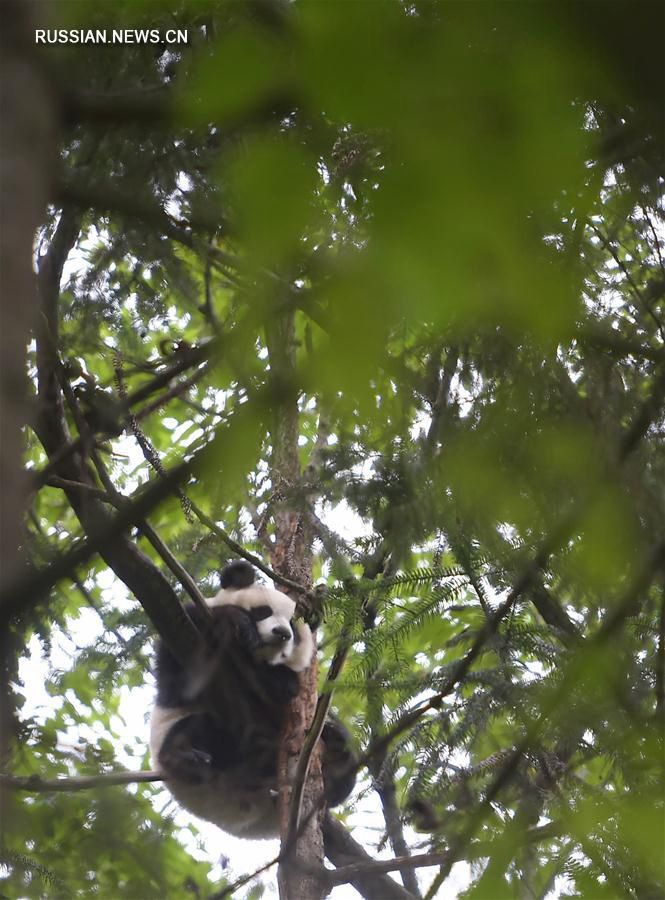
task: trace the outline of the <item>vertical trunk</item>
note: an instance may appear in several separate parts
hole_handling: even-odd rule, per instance
[[[5,0],[0,32],[2,149],[2,168],[0,221],[1,247],[0,333],[2,342],[2,365],[0,369],[0,476],[4,498],[0,507],[0,536],[3,579],[7,579],[17,560],[24,487],[20,479],[23,442],[21,430],[26,421],[26,348],[37,310],[35,278],[33,268],[33,244],[35,232],[42,219],[47,201],[54,143],[52,110],[46,80],[40,67],[34,44],[33,14],[38,5],[17,0]]]
[[[305,518],[295,507],[291,494],[300,481],[298,397],[294,379],[295,365],[295,334],[294,313],[287,313],[267,327],[267,340],[274,387],[271,470],[273,486],[277,499],[275,506],[275,543],[271,561],[275,570],[307,586],[311,585],[311,541]],[[281,900],[316,900],[324,895],[323,883],[310,871],[323,865],[322,811],[321,803],[323,788],[319,753],[314,753],[303,795],[301,825],[295,847],[285,848],[285,843],[293,779],[300,751],[315,710],[317,695],[317,665],[315,659],[312,665],[301,677],[301,690],[291,705],[285,726],[279,765],[279,800],[282,852],[287,852],[288,857],[280,866],[278,878]]]
[[[26,350],[37,307],[35,279],[32,264],[34,234],[43,216],[47,200],[54,142],[54,124],[47,82],[35,53],[33,19],[38,4],[5,0],[0,33],[0,118],[2,122],[2,165],[0,223],[2,246],[0,261],[0,359],[0,482],[2,489],[0,508],[0,579],[9,580],[18,561],[25,486],[21,478],[23,442],[22,430],[27,418],[26,386]],[[14,729],[13,706],[8,684],[15,677],[16,655],[12,635],[4,634],[0,641],[0,768],[6,768]],[[0,791],[0,844],[8,843],[3,827],[11,818],[7,808],[10,797]]]

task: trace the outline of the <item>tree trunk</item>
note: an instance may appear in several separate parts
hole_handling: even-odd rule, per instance
[[[0,31],[2,150],[2,165],[0,222],[1,244],[0,334],[2,341],[2,365],[0,369],[0,476],[3,494],[0,510],[0,547],[2,563],[1,578],[7,582],[17,561],[24,488],[21,460],[23,444],[22,429],[27,419],[27,393],[26,348],[37,310],[35,278],[33,268],[33,245],[36,229],[42,220],[47,201],[54,149],[54,122],[47,82],[34,46],[33,15],[38,8],[36,3],[5,0]]]
[[[22,475],[23,429],[27,420],[27,381],[26,350],[37,307],[35,279],[33,269],[33,246],[35,231],[42,220],[47,200],[54,148],[54,121],[47,82],[34,46],[34,15],[39,6],[19,0],[5,0],[0,31],[0,119],[2,123],[2,162],[0,222],[1,245],[0,266],[0,359],[0,482],[2,489],[0,508],[0,582],[9,583],[18,564],[22,519],[25,503],[25,484]],[[16,656],[13,638],[6,632],[0,642],[0,768],[6,769],[14,731],[14,709],[8,684],[15,676]],[[6,843],[3,826],[11,819],[7,807],[9,798],[0,790],[0,844]]]
[[[271,473],[275,497],[275,541],[271,562],[276,571],[308,587],[311,583],[311,540],[305,517],[294,508],[293,493],[301,478],[298,441],[299,431],[298,397],[294,379],[295,365],[295,336],[294,313],[286,313],[266,329],[275,400],[273,405]],[[309,669],[301,675],[299,695],[292,701],[284,730],[279,765],[279,803],[282,850],[286,857],[279,868],[278,879],[281,900],[317,900],[325,894],[325,885],[312,871],[323,867],[322,806],[323,788],[320,753],[314,752],[304,789],[301,819],[295,846],[286,847],[291,790],[298,759],[307,730],[313,718],[317,697],[317,664],[315,658]],[[296,603],[302,598],[292,596]]]

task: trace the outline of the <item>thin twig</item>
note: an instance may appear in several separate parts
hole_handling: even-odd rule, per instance
[[[239,556],[245,559],[265,574],[275,582],[306,597],[311,601],[317,600],[312,592],[299,583],[278,573],[265,564],[261,559],[248,551],[239,544],[222,528],[216,523],[196,504],[190,500],[192,511],[197,518]]]
[[[205,617],[210,616],[206,602],[192,578],[171,552],[164,542],[146,519],[137,523],[140,529],[169,569],[175,576]],[[85,445],[93,440],[88,424],[82,416],[71,387],[59,362],[56,362],[61,379],[61,387]],[[98,452],[92,446],[90,455],[99,477],[105,489],[105,494],[118,509],[122,508],[128,501],[116,488]],[[127,395],[123,389],[120,399],[127,400]],[[165,472],[162,466],[158,474],[164,478]],[[180,488],[176,488],[180,496],[182,492]]]
[[[423,897],[423,900],[434,900],[438,894],[440,888],[446,876],[444,868],[442,865],[437,874],[432,881],[429,887]]]
[[[220,891],[210,897],[209,900],[222,900],[233,895],[239,889],[275,865],[279,864],[283,861],[290,855],[293,845],[285,843],[283,848],[278,855],[249,874],[242,876],[230,885],[228,885]],[[318,812],[318,809],[313,809],[301,825],[300,832],[307,826],[312,816]],[[294,840],[299,837],[299,833],[296,833]]]
[[[149,416],[157,410],[162,408],[173,399],[175,399],[199,382],[209,371],[208,366],[202,364],[189,378],[177,383],[164,393],[151,402],[146,405],[136,412],[135,417],[137,421],[141,421]],[[206,415],[212,411],[205,410]]]
[[[609,238],[602,233],[602,231],[592,224],[592,229],[602,244],[605,249],[609,252],[616,264],[621,270],[628,284],[639,303],[647,313],[653,320],[663,341],[665,341],[665,328],[662,322],[655,313],[652,307],[641,288],[638,286],[628,268],[611,242]]]
[[[314,715],[309,729],[302,746],[293,779],[287,828],[286,845],[291,846],[295,840],[299,830],[303,796],[304,789],[313,752],[321,736],[331,704],[335,683],[343,667],[350,646],[347,637],[344,633],[340,637],[339,643],[329,667],[325,682],[318,698]]]
[[[179,358],[173,365],[166,368],[147,383],[128,395],[127,401],[129,409],[146,399],[177,376],[187,369],[200,364],[213,354],[215,343],[211,342],[191,348],[185,353],[178,354]],[[82,449],[83,441],[80,436],[75,439],[64,444],[50,456],[48,463],[40,470],[30,472],[31,479],[30,486],[30,491],[36,491],[49,480],[53,472],[66,460],[75,453]],[[169,399],[168,394],[161,398],[137,413],[137,418],[142,418],[152,412]]]
[[[113,498],[109,495],[107,491],[94,485],[63,478],[52,474],[46,482],[47,486],[55,487],[65,490],[78,490],[86,493],[112,505],[114,504]]]
[[[140,427],[136,418],[130,410],[128,417],[129,427],[139,445],[145,459],[160,476],[164,476],[165,470],[156,449],[150,440]],[[123,372],[123,362],[121,353],[116,351],[114,363],[114,371],[119,395],[122,401],[127,402],[128,398]],[[189,501],[182,489],[178,486],[177,491],[185,517],[189,523],[193,525],[193,520]],[[199,603],[199,597],[195,602]]]
[[[665,589],[661,589],[661,594],[657,649],[656,654],[656,684],[655,688],[656,700],[656,714],[660,717],[665,717]]]

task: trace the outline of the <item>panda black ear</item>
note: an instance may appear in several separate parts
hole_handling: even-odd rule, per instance
[[[235,560],[227,565],[222,571],[221,576],[221,584],[222,588],[241,588],[248,587],[254,583],[255,579],[255,570],[246,560]]]

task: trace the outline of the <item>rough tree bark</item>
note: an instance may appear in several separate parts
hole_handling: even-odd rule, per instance
[[[0,370],[0,477],[3,489],[3,501],[0,507],[1,577],[6,580],[17,560],[23,492],[21,457],[23,446],[21,430],[27,419],[26,388],[26,348],[36,314],[36,289],[32,260],[34,235],[45,211],[54,156],[54,121],[50,91],[34,47],[33,35],[34,15],[38,4],[4,0],[0,33],[0,106],[2,122],[2,150],[0,223],[1,249],[0,334],[2,338],[2,365]]]
[[[273,415],[271,429],[271,468],[273,488],[275,495],[275,541],[271,556],[271,565],[280,573],[310,588],[312,577],[311,538],[305,517],[293,507],[293,493],[301,478],[298,441],[299,431],[298,395],[295,385],[295,335],[294,314],[289,311],[267,326],[266,333],[273,380]],[[317,664],[314,658],[312,665],[301,675],[301,690],[291,705],[285,726],[279,765],[279,804],[282,851],[286,856],[279,869],[278,880],[281,900],[315,900],[325,895],[325,883],[312,872],[323,866],[322,805],[323,787],[319,752],[313,754],[303,794],[301,823],[295,847],[286,847],[291,790],[298,759],[306,733],[314,714],[317,697]],[[295,595],[291,598],[298,602],[301,598]]]
[[[26,386],[26,348],[36,312],[36,292],[32,261],[33,239],[45,209],[54,153],[54,120],[48,83],[35,51],[33,39],[34,17],[39,5],[12,0],[4,0],[0,33],[0,118],[2,122],[2,148],[0,228],[1,243],[0,266],[0,332],[2,365],[0,369],[0,481],[3,493],[0,509],[0,581],[7,582],[13,575],[18,562],[23,505],[22,456],[22,430],[27,418]],[[0,639],[0,767],[6,766],[13,730],[13,708],[8,687],[17,660],[11,637],[7,631]],[[0,823],[8,821],[7,798],[0,791]]]

